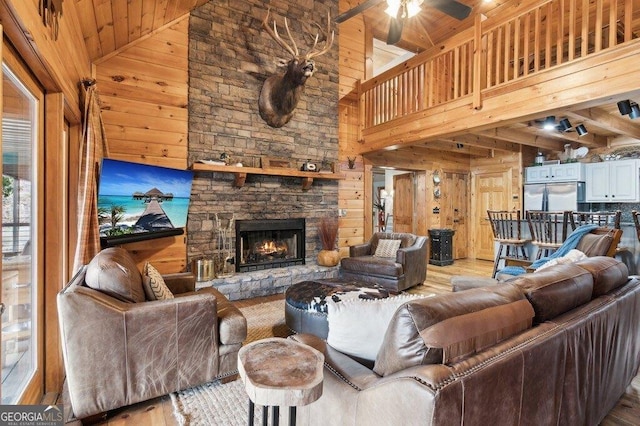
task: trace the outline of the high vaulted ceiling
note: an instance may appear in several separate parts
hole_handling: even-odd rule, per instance
[[[640,142],[640,119],[632,120],[619,114],[614,99],[608,103],[585,110],[580,108],[555,112],[557,119],[567,118],[575,125],[583,123],[590,133],[579,138],[576,132],[542,131],[540,124],[544,117],[528,117],[520,122],[488,131],[477,132],[445,140],[423,142],[416,145],[467,154],[471,156],[486,157],[495,149],[518,151],[521,145],[527,145],[548,153],[562,150],[565,143],[571,143],[573,148],[580,146],[594,148]],[[210,0],[75,0],[87,49],[93,62],[110,55],[122,48],[163,28]],[[477,15],[481,13],[489,17],[499,13],[506,13],[522,1],[506,1],[458,0],[473,8],[470,16],[461,22],[429,6],[429,0],[424,0],[421,12],[406,23],[399,46],[411,51],[417,52],[441,43],[457,33],[472,26]],[[362,13],[375,38],[385,41],[390,19],[384,12],[385,2]],[[340,10],[344,11],[361,3],[366,0],[340,0]],[[535,0],[523,0],[531,3]]]
[[[85,41],[90,58],[94,61],[112,53],[141,38],[147,36],[189,13],[193,9],[208,2],[210,0],[75,0]]]

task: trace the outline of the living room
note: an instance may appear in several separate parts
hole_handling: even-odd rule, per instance
[[[191,270],[193,260],[218,255],[216,214],[224,227],[232,220],[306,218],[306,263],[313,263],[320,246],[317,230],[321,217],[339,216],[338,248],[342,257],[348,257],[349,246],[367,241],[372,233],[374,192],[372,168],[386,166],[425,174],[423,221],[415,223],[415,234],[426,235],[428,229],[448,227],[446,214],[434,214],[433,172],[439,170],[473,175],[499,173],[504,183],[495,190],[501,199],[495,208],[519,207],[525,166],[532,164],[538,149],[535,140],[522,145],[493,138],[494,149],[487,148],[489,141],[479,140],[484,147],[472,147],[472,138],[442,133],[450,142],[446,144],[427,132],[410,138],[398,133],[390,136],[384,147],[368,133],[361,144],[356,98],[353,93],[355,79],[365,80],[365,62],[346,58],[366,58],[365,19],[359,16],[340,24],[333,47],[315,60],[317,69],[307,84],[292,121],[280,129],[267,126],[257,112],[256,101],[265,77],[275,72],[274,62],[286,52],[265,34],[260,25],[269,7],[283,34],[281,18],[288,15],[292,28],[299,28],[299,19],[313,18],[326,23],[325,13],[330,9],[332,17],[354,6],[355,2],[303,2],[294,8],[254,1],[229,3],[169,1],[164,13],[142,1],[129,5],[130,15],[155,16],[127,30],[110,23],[104,14],[65,1],[56,38],[51,26],[44,26],[36,4],[10,1],[2,3],[0,14],[9,46],[4,51],[12,65],[23,61],[38,85],[44,88],[46,105],[44,156],[38,158],[46,175],[42,176],[43,212],[36,250],[43,262],[40,277],[44,302],[41,313],[44,372],[40,387],[29,396],[59,392],[64,375],[54,296],[72,277],[78,217],[79,148],[84,114],[77,87],[80,81],[92,76],[99,95],[110,158],[187,170],[200,160],[219,159],[223,153],[248,168],[261,168],[260,161],[289,161],[288,168],[297,170],[305,163],[324,164],[340,179],[314,178],[306,189],[307,176],[248,174],[241,187],[237,185],[239,173],[222,172],[215,168],[196,170],[186,235],[126,245],[141,267],[148,260],[163,274]],[[600,102],[614,106],[618,100],[637,98],[633,67],[627,67],[621,54],[619,64],[605,81],[595,72]],[[563,100],[534,105],[530,111],[508,111],[520,120],[538,118],[570,101]],[[459,129],[461,117],[457,114],[429,117],[442,128]],[[537,139],[551,160],[565,141]],[[597,97],[583,87],[585,94],[572,99],[584,108]],[[478,258],[475,230],[469,232],[469,259]],[[479,215],[470,186],[468,223]],[[470,114],[484,126],[501,118],[482,114]],[[612,151],[622,138],[611,145],[589,146],[594,153]],[[624,67],[629,84],[612,75]],[[637,46],[633,40],[623,47],[630,52]],[[120,14],[128,7],[113,1]],[[86,27],[90,17],[97,23],[93,28]],[[117,41],[108,41],[113,34],[119,34]],[[352,169],[347,160],[356,157]],[[510,115],[505,122],[516,122]]]

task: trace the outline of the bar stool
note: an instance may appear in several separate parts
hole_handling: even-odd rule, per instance
[[[639,242],[640,240],[640,222],[639,215],[640,217],[640,212],[633,210],[632,213],[632,217],[634,222],[636,233],[638,240]]]
[[[536,260],[548,256],[559,248],[565,240],[567,235],[568,216],[570,212],[566,211],[530,211],[525,212],[530,231],[533,245],[537,246]]]
[[[569,211],[569,220],[571,227],[571,231],[575,230],[578,226],[586,224],[595,224],[599,227],[620,229],[621,211],[618,210],[614,211],[605,211],[589,212]]]
[[[495,258],[492,277],[495,278],[500,261],[509,259],[526,260],[530,260],[525,248],[525,244],[531,240],[523,238],[521,230],[521,213],[519,210],[511,211],[496,211],[488,210],[487,213],[491,224],[494,237],[494,241],[500,243]]]

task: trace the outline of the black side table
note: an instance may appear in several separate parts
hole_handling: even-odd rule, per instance
[[[432,229],[428,231],[431,244],[430,247],[430,258],[429,263],[441,266],[449,265],[453,264],[452,238],[455,231],[451,229]]]

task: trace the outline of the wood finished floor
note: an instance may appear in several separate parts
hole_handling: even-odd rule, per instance
[[[173,408],[170,397],[166,395],[155,399],[110,412],[105,418],[93,419],[89,423],[104,425],[133,426],[178,426],[172,412]],[[453,265],[439,267],[434,265],[428,265],[427,279],[424,285],[413,289],[411,292],[420,293],[442,293],[451,291],[450,278],[455,275],[475,275],[481,277],[487,277],[491,275],[493,266],[492,262],[472,260],[456,260]],[[640,374],[635,377],[625,393],[616,406],[601,423],[604,426],[635,426],[640,425]],[[245,307],[273,300],[282,299],[284,295],[276,295],[233,302],[239,307]],[[70,406],[64,390],[60,402],[65,405],[65,409]],[[80,426],[81,422],[70,418],[65,425]]]

